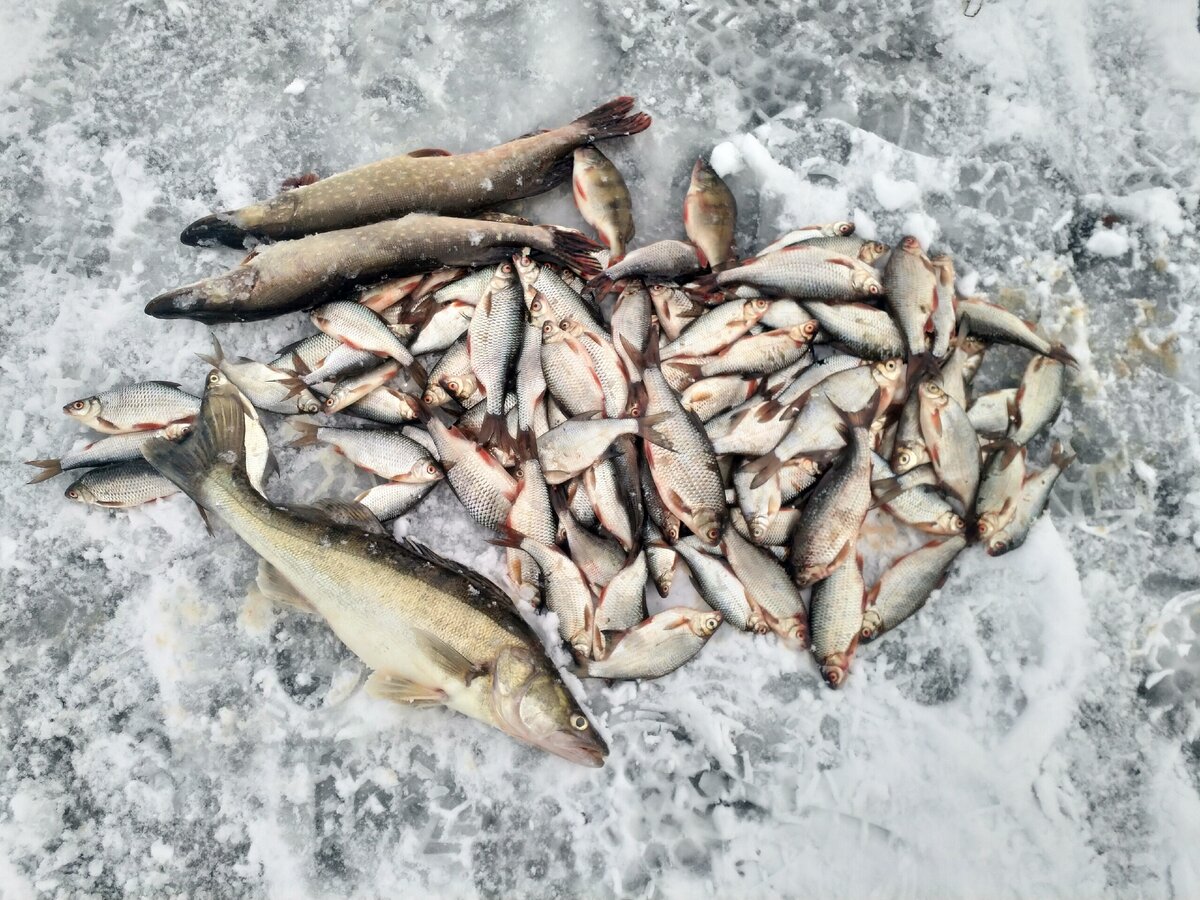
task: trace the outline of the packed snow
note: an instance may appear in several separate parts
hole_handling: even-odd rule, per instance
[[[614,4],[532,0],[254,4],[6,0],[0,40],[0,365],[6,380],[0,534],[0,896],[780,896],[1196,896],[1200,894],[1200,383],[1196,216],[1200,195],[1200,36],[1193,2],[985,0],[971,19],[958,0],[905,0]],[[288,175],[331,172],[412,147],[476,148],[565,121],[620,93],[635,94],[655,125],[612,150],[633,191],[639,243],[683,235],[679,208],[695,156],[709,154],[739,199],[739,249],[748,252],[791,227],[843,218],[885,241],[909,232],[956,258],[963,290],[986,292],[1064,342],[1081,363],[1055,432],[1080,455],[1025,547],[995,560],[970,547],[931,604],[901,629],[860,652],[846,690],[827,690],[810,660],[775,643],[722,629],[693,663],[657,683],[581,686],[613,749],[605,769],[578,769],[445,710],[407,710],[365,696],[360,666],[319,621],[272,609],[248,595],[254,555],[224,528],[213,539],[181,496],[126,513],[89,509],[61,497],[69,478],[29,487],[25,459],[58,455],[82,437],[61,405],[128,380],[169,379],[199,391],[209,339],[202,324],[145,317],[147,298],[235,263],[234,251],[181,247],[177,232],[195,217],[271,194]],[[348,498],[371,482],[330,451],[287,450],[288,425],[266,415],[283,471],[271,490],[279,499]],[[443,484],[397,528],[498,577],[501,557]],[[303,315],[216,329],[227,351],[261,359],[311,329]],[[522,206],[542,220],[583,226],[565,187]],[[1000,349],[980,373],[985,384],[1014,383],[1025,356]]]

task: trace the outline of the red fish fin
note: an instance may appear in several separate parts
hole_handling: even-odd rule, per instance
[[[543,226],[550,230],[553,248],[550,254],[559,261],[568,266],[586,280],[595,278],[601,274],[601,268],[595,254],[603,249],[600,244],[573,230],[550,226]]]
[[[643,112],[630,115],[634,105],[634,98],[629,96],[621,96],[574,120],[573,124],[581,127],[586,138],[590,141],[635,134],[645,130],[651,123],[651,117]]]

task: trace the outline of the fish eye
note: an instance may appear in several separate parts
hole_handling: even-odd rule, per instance
[[[588,721],[585,716],[576,713],[570,720],[572,727],[579,731],[584,731],[588,729],[589,725]]]
[[[897,457],[897,462],[901,465],[908,465],[912,460],[912,454],[908,451],[902,451]]]
[[[335,397],[331,395],[325,399],[324,404],[327,407],[331,407],[335,405],[336,401]]]
[[[568,330],[571,325],[571,321],[568,319],[564,319],[559,323],[559,327],[564,330]]]
[[[433,475],[437,473],[438,469],[432,462],[427,464],[426,469],[427,474]]]
[[[965,527],[965,523],[962,517],[955,515],[952,520],[952,526],[957,530],[961,530]]]
[[[552,333],[554,328],[553,323],[549,322],[544,323],[542,328],[543,334],[548,335]]]
[[[502,273],[508,274],[512,272],[513,268],[511,264],[506,262],[501,265],[500,269]]]
[[[67,492],[67,497],[71,499],[78,499],[79,495],[78,491],[74,489],[69,489]]]
[[[853,233],[855,226],[851,223],[847,222],[840,225],[837,230],[841,236],[847,236]]]
[[[706,535],[709,541],[714,541],[718,539],[720,535],[720,531],[714,526],[706,530]]]
[[[703,623],[706,630],[713,631],[720,625],[720,620],[715,616],[707,616]]]
[[[219,383],[221,379],[221,377],[218,372],[214,371],[209,373],[207,380],[208,384],[215,385]]]

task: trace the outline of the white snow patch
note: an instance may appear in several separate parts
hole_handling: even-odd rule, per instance
[[[1126,254],[1130,248],[1130,240],[1122,228],[1105,228],[1098,224],[1095,230],[1086,242],[1085,249],[1093,255],[1112,258],[1120,257]]]
[[[730,141],[725,141],[715,146],[710,155],[710,164],[719,176],[725,177],[741,172],[744,166],[744,161],[736,145]]]
[[[914,181],[890,178],[885,172],[876,172],[872,177],[872,185],[876,199],[885,210],[896,211],[918,205],[921,198],[921,191]]]
[[[305,92],[309,84],[306,80],[297,77],[282,90],[286,95],[297,96]]]

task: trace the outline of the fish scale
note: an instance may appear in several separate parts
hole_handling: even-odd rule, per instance
[[[519,284],[511,262],[507,261],[500,264],[477,306],[468,330],[467,350],[471,365],[485,397],[487,418],[481,429],[481,442],[491,443],[493,433],[503,433],[505,387],[518,355],[525,322],[525,311]]]
[[[862,261],[801,243],[796,245],[755,257],[720,273],[715,278],[716,284],[722,287],[746,285],[774,295],[815,299],[845,300],[881,294],[883,288],[873,269]]]
[[[895,561],[871,589],[866,597],[867,607],[862,616],[861,641],[869,641],[896,627],[924,606],[933,590],[940,584],[953,561],[968,543],[964,536],[954,536],[941,541],[932,541]]]
[[[179,489],[142,458],[91,469],[69,486],[64,493],[67,498],[86,504],[109,508],[127,508],[140,505],[177,493]]]
[[[927,332],[937,301],[937,277],[933,266],[915,238],[907,235],[893,251],[884,270],[883,284],[887,294],[888,309],[900,327],[909,357],[922,356],[928,352]]]
[[[580,673],[585,677],[612,679],[651,679],[661,677],[674,671],[698,654],[720,625],[723,619],[719,612],[694,610],[686,607],[676,607],[658,613],[632,629],[618,634],[610,643],[606,654],[598,660],[583,662]]]
[[[65,413],[93,430],[109,434],[119,434],[137,431],[153,430],[173,424],[191,422],[199,411],[200,402],[198,398],[179,389],[174,382],[148,381],[114,389],[69,403],[62,408]]]

